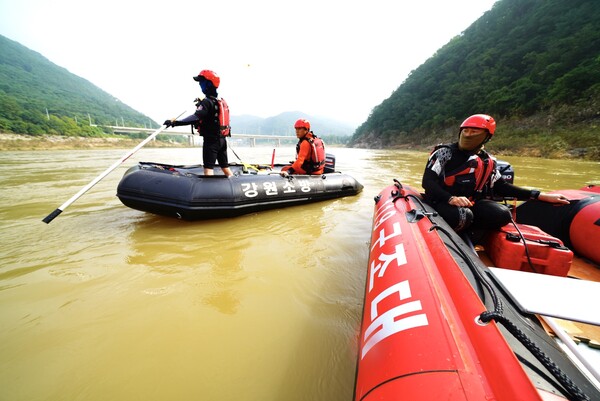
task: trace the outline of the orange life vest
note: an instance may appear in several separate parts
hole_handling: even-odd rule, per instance
[[[219,134],[224,137],[228,137],[231,136],[231,132],[229,108],[224,98],[216,98],[208,95],[205,99],[209,102],[214,111],[210,110],[213,114],[209,116],[206,121],[200,120],[195,126],[197,129],[199,134],[203,136],[206,134],[211,135]],[[196,105],[197,107],[205,100],[200,100]]]
[[[323,168],[325,164],[325,147],[324,143],[321,138],[318,137],[311,132],[312,137],[308,137],[308,133],[304,138],[298,142],[296,146],[296,150],[297,154],[299,153],[302,140],[305,140],[308,141],[311,147],[311,153],[310,160],[306,160],[301,167],[304,170],[309,174],[315,171],[319,170]]]
[[[223,137],[230,137],[231,135],[230,117],[229,112],[229,108],[224,98],[220,98],[222,99],[217,99],[218,103],[218,115],[220,132]]]

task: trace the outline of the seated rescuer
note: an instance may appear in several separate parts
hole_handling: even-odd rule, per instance
[[[457,142],[445,145],[438,145],[430,155],[423,175],[422,186],[425,191],[424,200],[433,206],[437,211],[455,231],[459,232],[469,227],[481,229],[497,229],[511,222],[511,213],[507,206],[490,199],[494,196],[512,197],[521,200],[534,199],[551,203],[569,204],[568,198],[560,194],[541,193],[537,190],[525,189],[506,182],[497,168],[496,159],[484,150],[484,144],[494,136],[496,123],[491,116],[483,114],[477,114],[469,117],[461,124]]]
[[[196,125],[199,133],[203,138],[203,157],[204,175],[214,175],[214,170],[215,162],[217,161],[223,172],[228,177],[233,175],[229,167],[227,152],[227,142],[225,137],[220,132],[218,97],[217,89],[220,83],[220,79],[218,75],[212,71],[208,70],[202,70],[198,75],[192,78],[198,82],[203,93],[207,97],[197,102],[195,113],[180,120],[167,120],[163,123],[168,127],[187,125]]]
[[[292,165],[283,167],[280,174],[285,177],[291,174],[296,174],[319,175],[323,174],[325,165],[325,153],[324,142],[313,133],[310,129],[310,122],[304,119],[298,119],[294,126],[296,135],[299,140],[296,146],[297,159]]]

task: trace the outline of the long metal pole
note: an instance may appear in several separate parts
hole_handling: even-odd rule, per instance
[[[88,184],[72,197],[56,209],[42,220],[43,222],[48,224],[64,211],[69,206],[110,173],[125,161],[166,128],[166,126],[162,126],[150,135],[133,149],[127,153]],[[185,113],[185,111],[175,118],[176,119]]]

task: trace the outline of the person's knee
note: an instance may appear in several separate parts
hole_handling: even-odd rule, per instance
[[[474,218],[473,212],[470,208],[462,207],[458,208],[458,215],[457,224],[452,228],[457,232],[463,231],[468,228],[472,225]]]
[[[496,228],[502,227],[511,222],[512,218],[511,211],[506,207],[502,205],[499,206],[503,206],[502,207],[498,209],[498,211],[495,222]]]
[[[489,200],[489,203],[480,205],[476,212],[477,217],[476,220],[476,226],[480,228],[489,229],[496,229],[504,226],[509,223],[512,219],[511,211],[504,205]]]
[[[469,227],[473,223],[474,217],[473,211],[469,208],[463,207],[457,207],[450,205],[446,205],[438,204],[434,206],[439,214],[448,224],[454,231],[459,232],[464,230]]]

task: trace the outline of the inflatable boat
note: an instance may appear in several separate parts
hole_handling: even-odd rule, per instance
[[[169,216],[187,220],[196,220],[233,217],[249,213],[355,195],[361,192],[363,187],[358,181],[349,175],[335,171],[335,160],[329,156],[324,175],[291,175],[283,178],[279,173],[284,165],[250,165],[233,163],[229,166],[235,176],[227,178],[219,168],[215,168],[215,176],[203,176],[203,165],[182,166],[147,162],[142,162],[126,171],[118,186],[117,195],[123,204],[131,208],[160,215]]]
[[[571,204],[560,208],[544,202],[534,201],[525,202],[516,208],[517,221],[524,224],[534,225],[563,241],[565,245],[581,255],[600,265],[600,186],[589,185],[578,190],[561,190],[556,192],[564,195],[570,200]]]
[[[384,189],[375,199],[362,324],[359,334],[359,343],[354,401],[394,400],[600,400],[598,367],[583,356],[576,357],[543,328],[556,317],[568,317],[584,324],[600,325],[595,302],[590,309],[576,303],[578,316],[573,316],[570,311],[555,312],[535,309],[531,304],[540,300],[543,308],[551,301],[556,304],[571,286],[575,295],[588,296],[600,292],[600,283],[561,277],[572,261],[568,255],[547,274],[532,273],[519,268],[522,256],[518,255],[507,263],[517,265],[506,269],[490,267],[467,239],[456,234],[431,207],[423,202],[420,193],[396,180],[394,184]],[[552,260],[557,252],[571,252],[559,243],[545,258]],[[508,248],[517,243],[502,235],[487,244],[492,247],[498,241],[508,242]],[[525,232],[523,236],[544,235],[534,230]],[[518,292],[519,284],[525,284],[525,291]]]

